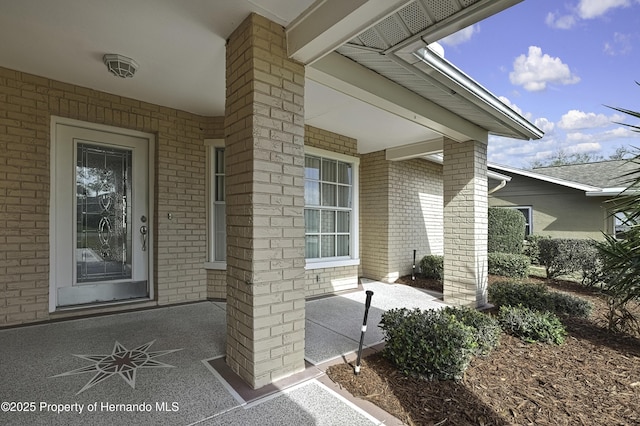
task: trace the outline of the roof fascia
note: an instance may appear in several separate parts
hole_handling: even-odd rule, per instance
[[[488,163],[488,167],[490,168],[499,170],[503,172],[514,174],[542,181],[559,185],[570,188],[592,193],[600,193],[603,188],[594,187],[590,185],[586,185],[562,179],[551,177],[533,172],[492,163]]]
[[[440,86],[453,96],[458,95],[487,113],[501,124],[512,130],[515,134],[502,134],[501,136],[516,137],[523,139],[540,139],[545,134],[533,124],[502,102],[492,93],[450,62],[437,54],[427,47],[424,41],[419,40],[388,56],[407,68],[418,70],[431,81]]]
[[[614,197],[620,195],[624,195],[623,192],[628,189],[625,187],[613,187],[609,188],[603,188],[599,191],[587,191],[586,194],[587,197]],[[626,193],[634,193],[638,191],[629,191]]]

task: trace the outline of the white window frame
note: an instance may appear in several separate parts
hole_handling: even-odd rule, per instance
[[[305,270],[360,265],[359,252],[359,158],[312,147],[305,147],[305,154],[352,164],[352,206],[350,218],[350,234],[349,238],[350,256],[346,257],[322,258],[306,259],[306,263]]]
[[[227,266],[226,261],[219,261],[215,260],[215,210],[213,206],[215,198],[216,181],[215,183],[216,173],[215,169],[216,165],[216,161],[215,157],[217,148],[225,148],[225,143],[224,139],[205,139],[204,143],[206,147],[206,180],[207,186],[206,190],[207,220],[207,261],[204,265],[205,269],[220,270],[226,270]]]

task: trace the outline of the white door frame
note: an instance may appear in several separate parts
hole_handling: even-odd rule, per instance
[[[55,312],[57,308],[57,293],[56,278],[57,274],[56,233],[56,220],[57,211],[55,191],[56,185],[56,161],[55,157],[57,147],[60,142],[56,140],[56,129],[58,125],[65,125],[85,129],[139,138],[148,140],[148,237],[147,241],[148,261],[148,276],[149,300],[154,300],[155,296],[154,292],[155,282],[153,273],[154,267],[154,212],[155,138],[153,134],[111,126],[98,124],[67,118],[52,116],[51,121],[50,170],[49,225],[50,232],[49,237],[50,262],[49,267],[49,312]],[[118,303],[131,303],[126,300]],[[65,310],[71,309],[65,306]],[[87,304],[81,307],[86,308]]]

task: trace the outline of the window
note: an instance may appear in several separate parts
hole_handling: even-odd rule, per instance
[[[517,206],[513,207],[509,207],[519,211],[522,213],[525,219],[525,236],[527,236],[531,235],[533,231],[532,226],[533,228],[532,213],[532,207],[528,206]]]
[[[348,262],[357,258],[358,251],[357,242],[357,172],[358,162],[356,158],[340,155],[311,148],[307,148],[305,158],[305,256],[307,260],[307,267],[314,263],[330,261],[337,262],[336,267],[342,261],[348,261],[344,264],[358,264]],[[328,267],[324,263],[317,267]]]
[[[619,211],[612,214],[613,222],[613,235],[618,239],[625,239],[627,233],[631,227],[637,225],[634,221],[629,219],[628,213],[623,211]]]
[[[226,269],[226,215],[225,211],[226,207],[225,196],[225,157],[224,140],[220,139],[215,139],[211,140],[205,140],[208,152],[207,171],[208,169],[208,261],[206,267],[210,269]]]

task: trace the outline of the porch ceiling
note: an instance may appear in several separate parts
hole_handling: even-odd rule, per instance
[[[446,92],[447,86],[419,75],[421,86],[410,84],[397,76],[403,64],[393,63],[395,55],[379,55],[378,50],[399,49],[417,41],[433,41],[511,6],[521,0],[353,0],[346,11],[342,0],[236,0],[230,1],[198,0],[183,2],[172,0],[60,0],[53,2],[38,0],[0,0],[0,66],[118,95],[207,116],[224,115],[225,89],[225,40],[250,12],[258,13],[286,27],[290,31],[309,28],[314,35],[297,33],[298,53],[309,55],[309,63],[325,56],[337,48],[339,53],[427,99],[476,126],[497,133],[509,133],[495,126],[496,118],[470,105],[466,100]],[[374,102],[357,98],[347,91],[309,81],[305,101],[307,123],[358,139],[361,153],[433,139],[439,129],[419,120],[412,120],[392,108],[382,108]],[[108,73],[102,61],[104,53],[116,53],[133,58],[141,65],[134,79],[120,79]],[[406,78],[416,80],[416,75]]]

